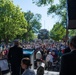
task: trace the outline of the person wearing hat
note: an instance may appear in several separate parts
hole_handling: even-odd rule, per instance
[[[11,66],[11,72],[12,74],[10,75],[20,75],[21,70],[20,72],[21,66],[21,61],[23,57],[23,50],[20,46],[20,42],[17,38],[15,41],[14,39],[14,46],[9,49],[8,56],[8,61]]]
[[[35,72],[32,70],[30,68],[32,64],[30,63],[30,59],[28,58],[23,58],[21,61],[21,66],[23,70],[24,68],[24,73],[23,71],[22,75],[35,75]]]

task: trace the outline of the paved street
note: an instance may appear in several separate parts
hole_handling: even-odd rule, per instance
[[[45,69],[45,74],[43,75],[59,75],[59,72],[50,71],[46,71]],[[36,69],[35,72],[36,74]]]
[[[46,70],[44,75],[59,75],[59,72],[47,71]],[[7,74],[5,75],[12,75],[9,73]],[[35,72],[36,74],[36,69]]]

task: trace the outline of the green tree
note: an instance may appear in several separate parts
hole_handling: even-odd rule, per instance
[[[24,34],[24,36],[27,40],[27,41],[31,39],[32,37],[33,39],[33,36],[36,32],[37,34],[41,27],[40,18],[41,20],[41,15],[39,14],[34,14],[30,11],[29,11],[25,13],[24,12],[24,16],[27,21],[27,33]]]
[[[75,36],[76,34],[76,29],[72,30],[69,30],[69,38],[71,36]]]
[[[39,32],[38,37],[38,39],[44,40],[45,39],[49,39],[49,31],[45,29],[41,29]]]
[[[65,35],[66,31],[64,27],[63,28],[62,24],[58,23],[56,23],[53,28],[50,32],[50,36],[52,39],[57,41],[62,40]]]
[[[32,0],[33,2],[34,3],[38,6],[46,5],[51,4],[55,1],[53,0]]]
[[[27,24],[26,19],[25,21],[24,15],[21,11],[21,9],[17,6],[15,6],[11,0],[0,0],[0,38],[5,40],[6,41],[10,40],[17,37],[17,35],[21,35],[25,33],[27,30],[26,28]]]

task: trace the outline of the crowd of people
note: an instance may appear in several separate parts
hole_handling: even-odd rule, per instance
[[[65,44],[65,42],[58,42],[52,41],[48,42],[48,41],[43,42],[39,41],[27,42],[28,43],[24,42],[20,43],[18,39],[17,38],[14,42],[14,43],[15,44],[11,43],[7,45],[3,44],[5,43],[1,44],[0,49],[0,61],[4,59],[6,59],[8,63],[6,63],[10,66],[7,66],[10,68],[11,74],[12,75],[20,75],[20,74],[24,75],[28,75],[28,73],[31,73],[31,75],[36,75],[33,73],[35,72],[29,69],[29,68],[31,65],[30,59],[27,57],[26,59],[23,55],[23,48],[28,49],[34,49],[34,68],[37,69],[38,69],[38,67],[42,64],[40,63],[44,63],[45,65],[44,69],[46,70],[53,71],[58,71],[59,73],[60,65],[61,56],[65,53],[65,49],[68,48],[68,44]],[[1,73],[3,74],[8,73],[8,67],[7,70],[5,69],[1,69]],[[25,73],[27,72],[23,70],[26,68],[27,70],[28,68],[27,73]],[[1,64],[0,62],[0,67],[2,67]]]

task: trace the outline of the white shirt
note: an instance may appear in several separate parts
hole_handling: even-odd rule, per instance
[[[53,62],[53,56],[50,54],[49,53],[46,57],[46,62],[51,61],[49,62]]]
[[[41,59],[42,57],[42,55],[40,51],[39,50],[36,54],[36,59]]]

